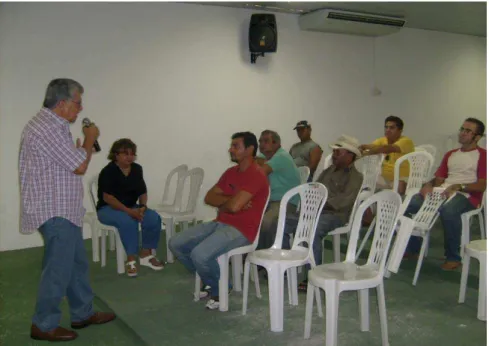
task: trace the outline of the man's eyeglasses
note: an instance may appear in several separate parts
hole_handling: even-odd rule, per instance
[[[72,99],[70,101],[74,103],[79,107],[83,106],[82,105],[82,101],[80,100],[81,101],[76,101]]]
[[[479,134],[470,129],[462,127],[460,127],[459,132],[466,133],[464,134],[474,133],[472,134],[477,135]]]

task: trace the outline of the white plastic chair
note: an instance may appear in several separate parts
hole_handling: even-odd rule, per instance
[[[97,239],[98,237],[98,232],[100,232],[101,240],[100,246],[101,256],[101,266],[104,267],[106,266],[106,238],[111,232],[115,239],[115,244],[117,263],[117,271],[120,275],[125,273],[124,263],[126,259],[126,253],[120,238],[119,233],[117,228],[113,226],[102,224],[99,220],[95,213],[95,218],[93,222],[94,227],[97,229]],[[94,175],[89,181],[89,195],[92,206],[95,211],[96,209],[95,195],[98,188],[98,175]],[[93,237],[92,240],[93,243]]]
[[[307,166],[301,166],[303,167],[298,167],[298,168],[300,175],[301,184],[307,183],[308,178],[310,174],[310,168]]]
[[[262,212],[262,216],[258,227],[258,231],[254,241],[251,245],[236,248],[218,257],[217,261],[220,269],[219,290],[219,310],[223,312],[228,311],[229,307],[229,301],[228,297],[229,293],[229,261],[231,258],[233,279],[233,290],[240,292],[241,288],[242,259],[242,255],[255,251],[258,244],[262,220],[268,204],[270,196],[270,189]],[[201,280],[198,274],[196,272],[195,283],[194,301],[199,301],[200,299]],[[256,294],[258,298],[261,298],[259,284],[257,267],[254,265],[253,273],[255,281]]]
[[[83,221],[83,223],[87,223],[89,225],[91,233],[92,245],[92,258],[93,262],[99,262],[100,260],[100,248],[99,241],[100,233],[96,223],[97,219],[96,212],[89,212],[87,211],[84,216]]]
[[[393,250],[389,259],[388,269],[392,272],[397,273],[408,243],[411,236],[417,236],[422,238],[422,243],[413,280],[411,285],[416,285],[423,260],[427,255],[430,235],[430,231],[439,215],[439,209],[446,200],[442,193],[445,189],[441,188],[435,188],[431,193],[427,194],[419,211],[411,218],[400,216],[400,224]]]
[[[349,234],[350,230],[356,210],[363,201],[374,194],[377,180],[381,172],[384,157],[383,153],[378,155],[373,155],[365,156],[359,160],[362,165],[361,169],[363,174],[363,181],[351,212],[349,220],[347,224],[334,230],[327,235],[333,235],[333,242],[334,262],[340,262],[340,245],[341,243],[340,234]],[[324,239],[323,241],[323,264],[324,262]]]
[[[337,346],[337,341],[339,296],[342,291],[358,291],[361,331],[369,331],[369,289],[376,287],[380,319],[382,342],[382,346],[388,346],[387,318],[383,280],[383,275],[388,251],[397,221],[401,202],[400,196],[395,192],[388,190],[384,190],[370,197],[361,204],[355,214],[345,262],[320,265],[310,270],[308,274],[308,283],[306,303],[304,338],[310,339],[311,324],[313,309],[313,290],[318,287],[324,290],[326,295],[326,346]],[[366,264],[357,266],[355,258],[357,244],[364,211],[375,203],[377,204],[377,220],[372,247]]]
[[[312,244],[316,230],[317,223],[321,212],[327,199],[327,188],[321,183],[308,183],[296,187],[290,190],[282,197],[275,240],[272,248],[255,251],[249,254],[246,259],[244,272],[243,315],[247,313],[247,302],[250,264],[262,266],[267,270],[268,278],[270,312],[271,330],[275,332],[283,332],[284,274],[287,270],[287,276],[289,296],[289,304],[298,306],[297,279],[297,267],[308,264],[312,267],[316,266],[313,255]],[[291,250],[282,249],[287,203],[296,194],[300,194],[301,206],[298,225]],[[317,293],[318,305],[320,301],[319,289]],[[255,278],[255,286],[259,279]]]
[[[194,168],[186,172],[182,179],[184,184],[188,179],[190,183],[187,198],[184,202],[183,196],[180,200],[180,205],[176,205],[173,211],[166,211],[156,210],[161,217],[162,223],[165,227],[166,233],[167,261],[169,263],[174,263],[174,257],[169,248],[169,242],[175,231],[175,227],[178,223],[182,223],[185,230],[188,226],[188,222],[196,222],[196,212],[197,202],[204,177],[204,170],[201,168]]]
[[[164,191],[163,193],[162,202],[155,207],[154,210],[159,211],[175,211],[176,207],[181,205],[182,194],[184,187],[184,179],[182,179],[188,171],[188,166],[185,164],[183,164],[178,166],[169,172],[165,181]],[[170,190],[171,183],[176,175],[175,184],[175,189],[172,194]]]
[[[325,156],[324,153],[323,154],[318,165],[316,170],[313,176],[313,181],[316,182],[320,174],[326,169],[330,166],[332,165],[332,154]]]
[[[431,154],[434,159],[436,158],[437,153],[437,149],[434,145],[428,144],[423,144],[425,145],[420,145],[415,147],[415,151],[426,151]]]
[[[485,231],[485,227],[483,214],[485,211],[485,204],[486,194],[484,191],[482,202],[479,208],[470,211],[462,214],[461,217],[462,222],[461,241],[460,254],[463,259],[464,253],[465,245],[469,244],[470,240],[470,221],[473,216],[478,216],[480,232],[481,232],[481,239],[486,239]]]
[[[472,241],[465,246],[465,254],[463,259],[463,263],[458,303],[464,303],[465,299],[470,260],[471,256],[479,260],[479,277],[478,300],[478,304],[477,317],[479,320],[486,321],[486,309],[487,291],[486,293],[487,285],[487,244],[485,239],[483,240],[478,240]]]
[[[407,154],[398,159],[395,164],[394,175],[395,178],[392,190],[397,193],[400,179],[400,167],[403,162],[408,161],[409,163],[409,175],[406,186],[406,189],[402,205],[399,214],[403,215],[413,196],[419,192],[425,182],[429,181],[429,174],[433,165],[433,157],[427,151],[419,151]],[[357,250],[357,259],[363,250],[375,224],[375,217]]]

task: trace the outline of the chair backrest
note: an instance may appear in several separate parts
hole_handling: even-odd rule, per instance
[[[420,145],[415,147],[415,151],[425,151],[431,154],[434,160],[435,159],[436,159],[437,152],[437,148],[433,145],[429,144],[423,144],[425,145]]]
[[[321,173],[330,166],[332,165],[332,154],[325,156],[324,153],[323,154],[315,172],[313,176],[313,180],[314,182],[317,181],[318,178]]]
[[[96,197],[98,194],[98,179],[99,175],[97,174],[96,174],[89,179],[88,183],[88,187],[89,197],[94,211],[96,211],[96,206],[97,202]]]
[[[164,190],[162,200],[162,204],[167,205],[180,205],[182,196],[182,192],[184,187],[184,180],[182,179],[188,170],[188,167],[185,163],[176,167],[168,173],[165,183]],[[176,187],[173,194],[171,194],[170,189],[171,183],[175,175],[176,177]],[[170,196],[173,195],[173,198]]]
[[[380,154],[376,155],[370,155],[362,157],[360,160],[363,165],[362,168],[363,179],[362,186],[362,190],[368,190],[372,191],[372,195],[375,192],[377,181],[382,169],[382,164],[384,160],[384,154]]]
[[[431,171],[434,161],[433,156],[426,151],[416,151],[402,156],[396,161],[394,169],[394,178],[393,191],[398,191],[400,175],[400,167],[403,162],[408,161],[409,163],[409,175],[406,188],[406,195],[411,189],[419,190],[425,182],[429,180],[429,175]]]
[[[187,181],[190,181],[187,198],[184,202],[183,195],[179,204],[175,207],[177,212],[188,213],[194,213],[196,209],[198,199],[202,185],[204,177],[204,170],[199,167],[190,170],[185,173],[182,179],[184,186]]]
[[[312,242],[316,231],[317,223],[327,199],[328,193],[327,188],[322,184],[313,182],[300,185],[288,191],[281,199],[277,230],[275,241],[272,248],[278,249],[282,249],[283,236],[287,209],[287,205],[290,199],[297,194],[300,196],[301,206],[299,214],[299,220],[294,237],[294,241],[292,246],[292,250],[300,247],[308,249],[312,258]]]
[[[438,214],[439,209],[446,199],[442,194],[445,189],[441,188],[435,188],[432,192],[427,194],[425,197],[422,205],[418,212],[411,218],[416,222],[416,226],[424,230],[427,230],[431,228],[438,217],[439,213]]]
[[[307,183],[308,178],[310,173],[310,168],[307,166],[298,167],[298,169],[300,174],[301,184]]]
[[[374,204],[376,204],[377,214],[372,244],[366,265],[370,265],[375,267],[379,270],[379,275],[383,275],[386,260],[389,248],[399,216],[399,210],[402,202],[400,195],[392,190],[383,190],[366,199],[358,208],[355,214],[348,246],[345,262],[354,263],[359,239],[363,216],[364,212]]]

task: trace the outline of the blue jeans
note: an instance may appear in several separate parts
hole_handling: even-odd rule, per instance
[[[172,252],[179,261],[192,273],[198,273],[203,283],[211,287],[211,296],[216,297],[219,295],[219,288],[220,270],[217,258],[221,255],[233,249],[251,244],[248,239],[239,231],[235,228],[226,224],[218,222],[209,222],[200,224],[185,231],[176,234],[170,238],[169,247]]]
[[[104,224],[114,226],[118,229],[120,236],[122,242],[127,255],[130,256],[137,255],[139,251],[139,222],[123,211],[116,210],[109,206],[103,206],[97,213],[99,221]],[[157,249],[161,232],[161,217],[154,211],[150,209],[146,209],[141,225],[142,227],[142,249]]]
[[[461,214],[474,209],[474,207],[464,195],[457,194],[453,199],[441,206],[439,210],[440,214],[440,219],[444,228],[445,250],[446,261],[461,261],[460,253],[461,231],[462,226],[461,219]],[[424,200],[423,196],[417,193],[412,199],[406,210],[405,215],[406,216],[410,217],[418,212],[421,207]],[[407,252],[415,254],[419,253],[423,238],[412,236],[409,241],[407,249]]]
[[[330,232],[337,228],[345,225],[345,222],[343,221],[336,215],[327,213],[322,213],[319,218],[315,235],[312,246],[313,250],[314,257],[316,265],[322,264],[322,252],[323,248],[322,243],[323,238]],[[298,215],[294,215],[286,218],[284,230],[284,236],[282,248],[285,249],[290,249],[289,234],[295,234],[296,229],[298,224]]]
[[[31,322],[44,332],[50,331],[58,327],[61,317],[61,311],[59,307],[63,297],[67,296],[70,309],[71,322],[80,322],[90,317],[94,312],[92,307],[93,295],[89,282],[88,263],[82,235],[82,229],[66,219],[59,217],[54,217],[45,222],[39,229],[45,244],[41,278],[39,286],[35,313]]]

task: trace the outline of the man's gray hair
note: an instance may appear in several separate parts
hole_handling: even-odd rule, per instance
[[[45,97],[43,104],[43,107],[51,109],[55,108],[58,102],[65,100],[69,100],[73,98],[75,92],[78,91],[81,95],[84,91],[83,86],[78,82],[74,80],[65,78],[58,78],[60,79],[55,79],[50,82],[47,87]]]
[[[279,135],[276,131],[269,130],[266,130],[262,131],[261,135],[271,135],[272,139],[273,142],[276,143],[281,144],[281,139]]]

